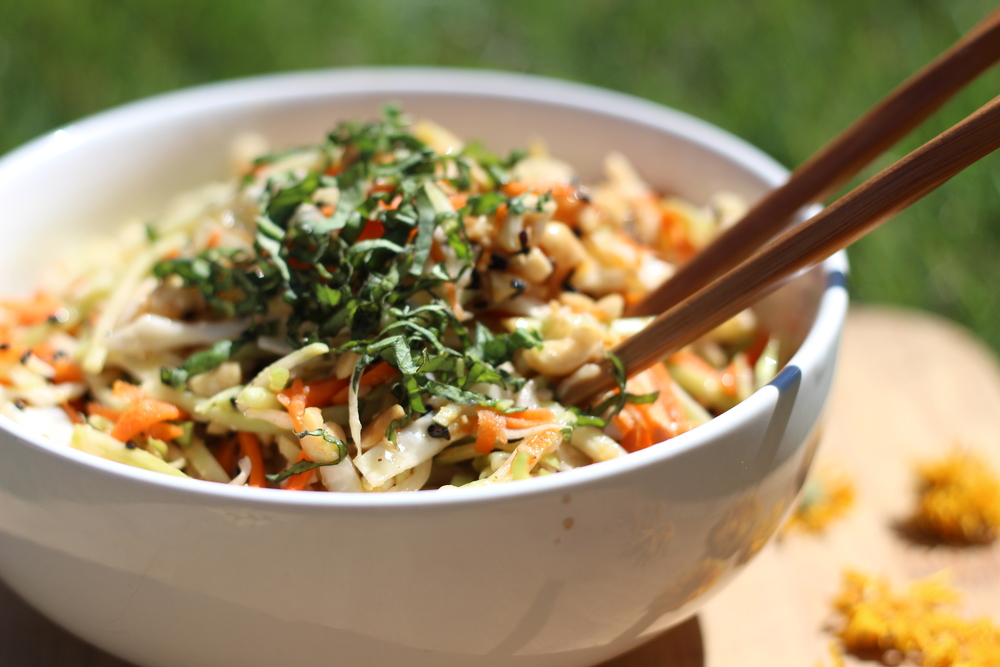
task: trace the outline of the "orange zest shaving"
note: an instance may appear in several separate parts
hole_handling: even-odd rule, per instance
[[[911,527],[923,534],[946,543],[965,544],[987,544],[996,540],[1000,534],[1000,481],[985,460],[974,453],[957,448],[940,459],[920,463],[917,468],[918,486],[917,506],[910,521]]]
[[[926,667],[983,667],[1000,664],[1000,628],[986,618],[967,620],[954,613],[960,595],[941,574],[913,582],[902,592],[896,591],[886,580],[853,571],[844,573],[841,590],[833,604],[842,619],[835,633],[843,652],[865,657],[875,656],[885,664],[899,664],[904,658]]]

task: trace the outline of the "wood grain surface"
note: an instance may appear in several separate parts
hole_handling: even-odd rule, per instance
[[[792,534],[766,548],[747,569],[694,618],[639,649],[602,667],[810,667],[827,658],[829,601],[839,586],[841,570],[849,566],[886,576],[900,583],[948,568],[954,585],[965,594],[963,611],[970,615],[987,615],[1000,623],[1000,545],[967,549],[937,547],[911,542],[896,527],[910,512],[912,500],[912,463],[961,442],[983,454],[1000,470],[1000,367],[991,352],[964,330],[944,320],[909,310],[854,309],[848,320],[834,392],[827,414],[824,439],[816,465],[836,469],[854,478],[858,501],[851,513],[821,536]],[[128,665],[68,635],[28,607],[0,583],[0,665],[7,667],[124,667]]]

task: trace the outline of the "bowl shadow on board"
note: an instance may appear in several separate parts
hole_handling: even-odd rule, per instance
[[[0,664],[10,667],[34,667],[38,665],[59,665],[63,667],[130,667],[134,666],[88,644],[64,630],[27,604],[0,581]],[[705,652],[701,627],[698,616],[694,616],[627,654],[601,664],[599,667],[652,667],[660,665],[675,667],[705,667]]]

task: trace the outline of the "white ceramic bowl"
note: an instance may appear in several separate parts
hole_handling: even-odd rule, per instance
[[[300,665],[590,665],[626,651],[689,616],[770,538],[798,492],[815,449],[819,416],[829,390],[847,301],[843,283],[844,258],[839,255],[774,294],[761,309],[764,319],[800,348],[774,382],[710,423],[667,442],[613,461],[533,481],[453,493],[342,495],[249,489],[172,478],[108,462],[43,440],[8,421],[0,423],[0,574],[21,596],[69,631],[116,655],[142,665],[270,666],[290,660]],[[212,85],[141,101],[89,118],[34,141],[0,160],[0,205],[4,243],[0,249],[0,293],[28,289],[47,248],[116,227],[128,215],[153,213],[173,193],[226,174],[228,142],[241,130],[262,131],[277,145],[314,141],[340,119],[373,116],[388,100],[502,151],[542,136],[554,152],[594,178],[609,150],[622,151],[655,187],[701,202],[721,188],[754,198],[786,177],[786,171],[758,150],[706,123],[642,100],[594,88],[515,74],[427,69],[359,69],[271,76]]]

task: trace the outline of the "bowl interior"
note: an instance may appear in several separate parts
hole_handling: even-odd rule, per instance
[[[0,247],[0,294],[32,290],[42,261],[94,234],[115,230],[126,218],[153,216],[174,195],[209,181],[230,178],[230,147],[235,136],[248,131],[264,134],[275,148],[314,143],[340,120],[373,117],[388,103],[397,103],[410,114],[431,119],[466,139],[479,139],[496,152],[505,152],[537,138],[544,140],[553,154],[575,166],[585,182],[600,179],[604,159],[612,150],[624,154],[657,191],[677,194],[699,205],[722,189],[752,201],[785,178],[787,171],[764,154],[719,129],[678,112],[620,94],[564,82],[501,73],[415,69],[383,70],[364,69],[264,77],[208,86],[143,101],[95,116],[39,139],[0,160],[0,198],[6,209],[4,232],[9,241]],[[785,360],[801,344],[814,321],[827,280],[817,268],[772,294],[758,307],[766,328],[785,335]]]

